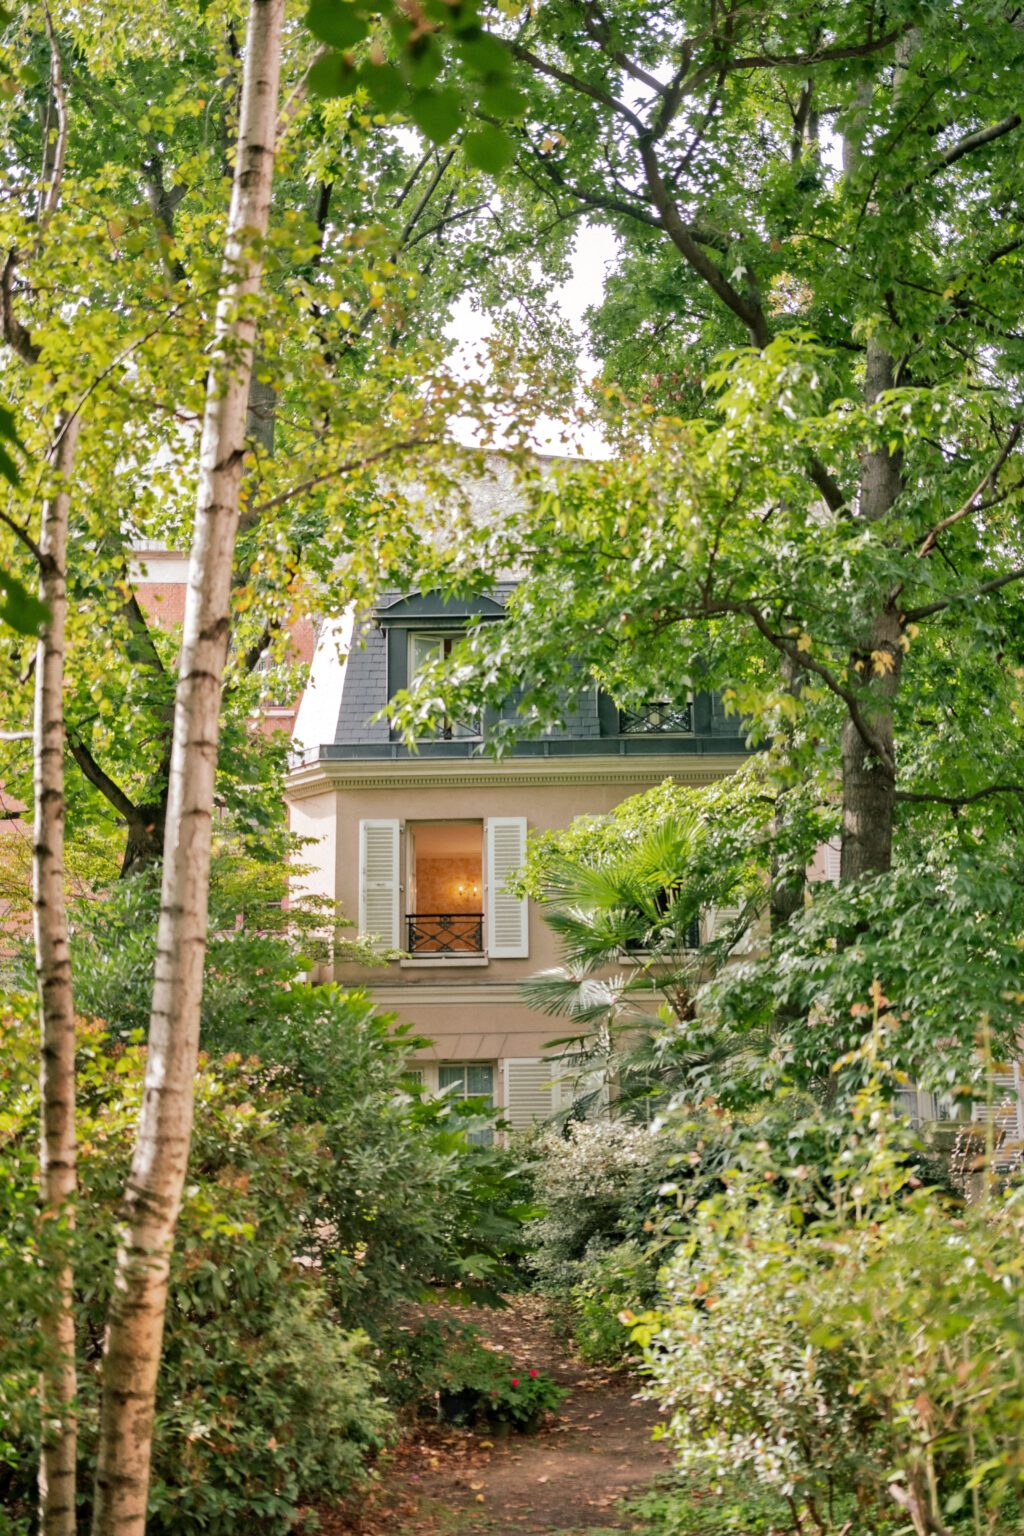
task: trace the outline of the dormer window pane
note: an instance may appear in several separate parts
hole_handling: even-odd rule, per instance
[[[410,685],[414,686],[416,676],[429,664],[447,658],[461,637],[457,635],[445,635],[414,633],[409,636],[409,671]],[[479,716],[465,720],[444,716],[438,722],[435,728],[423,730],[420,740],[473,740],[482,737],[482,722]]]

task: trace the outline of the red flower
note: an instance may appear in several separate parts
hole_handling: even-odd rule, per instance
[[[512,1378],[511,1383],[512,1387],[517,1387],[519,1384],[519,1380],[516,1378]]]
[[[530,1378],[534,1379],[537,1377],[538,1373],[534,1368],[529,1371]]]

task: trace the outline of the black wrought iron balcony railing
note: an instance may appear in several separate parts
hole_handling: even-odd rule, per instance
[[[407,952],[411,954],[443,955],[448,954],[481,954],[483,950],[483,928],[484,918],[482,913],[432,914],[407,914]]]
[[[619,731],[621,735],[635,735],[664,733],[687,734],[692,733],[693,727],[692,704],[677,705],[664,701],[651,701],[635,709],[621,709],[619,713]]]

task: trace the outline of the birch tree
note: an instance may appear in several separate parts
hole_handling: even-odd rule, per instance
[[[39,1382],[42,1435],[39,1470],[39,1526],[42,1536],[74,1536],[76,1525],[77,1461],[77,1372],[71,1241],[74,1228],[76,1191],[75,1022],[65,885],[64,691],[66,670],[68,537],[81,419],[77,405],[58,412],[47,454],[50,485],[42,509],[38,542],[24,523],[4,513],[3,519],[32,559],[38,571],[38,598],[20,628],[39,634],[34,657],[32,897],[34,952],[40,1023],[40,1143],[39,1164],[41,1251],[51,1270],[51,1285],[39,1318],[46,1363]],[[44,16],[49,59],[45,122],[32,237],[37,249],[61,203],[69,134],[69,113],[61,52],[49,10]],[[11,291],[15,252],[9,251],[3,263],[0,333],[25,375],[46,395],[67,388],[44,359],[42,349],[14,312]],[[7,478],[17,488],[19,476],[8,472]]]
[[[44,506],[39,544],[40,598],[47,611],[36,652],[33,872],[34,935],[41,1021],[40,1080],[42,1122],[40,1172],[43,1224],[51,1229],[50,1244],[57,1257],[52,1266],[50,1303],[39,1321],[49,1357],[41,1381],[42,1443],[40,1463],[40,1530],[44,1536],[75,1536],[77,1447],[75,1333],[72,1262],[68,1249],[76,1195],[75,1023],[65,891],[64,852],[65,830],[63,697],[65,663],[67,534],[80,420],[73,413],[59,419],[54,455],[55,485]]]
[[[229,637],[232,560],[239,517],[246,421],[265,239],[268,227],[279,103],[283,0],[252,0],[244,48],[244,69],[232,197],[200,449],[199,486],[175,713],[161,906],[145,1092],[134,1159],[126,1194],[113,1297],[105,1338],[100,1440],[93,1520],[93,1536],[121,1536],[145,1530],[154,1401],[167,1292],[169,1262],[184,1186],[191,1132],[206,930],[211,829],[221,690]]]

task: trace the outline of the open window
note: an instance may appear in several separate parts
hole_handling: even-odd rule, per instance
[[[414,686],[416,676],[430,663],[448,658],[461,637],[461,634],[410,633],[409,638],[408,674],[410,686]],[[479,740],[482,736],[482,718],[478,715],[463,720],[441,714],[433,726],[424,730],[420,739],[429,740]]]
[[[525,817],[496,817],[474,820],[409,821],[403,829],[397,819],[370,819],[360,823],[360,879],[359,932],[391,949],[400,949],[416,959],[528,958],[529,950],[528,900],[509,886],[525,859],[527,834]],[[400,915],[404,885],[404,918]]]
[[[484,950],[484,821],[411,822],[407,824],[408,890],[405,948],[410,955],[481,955]]]

